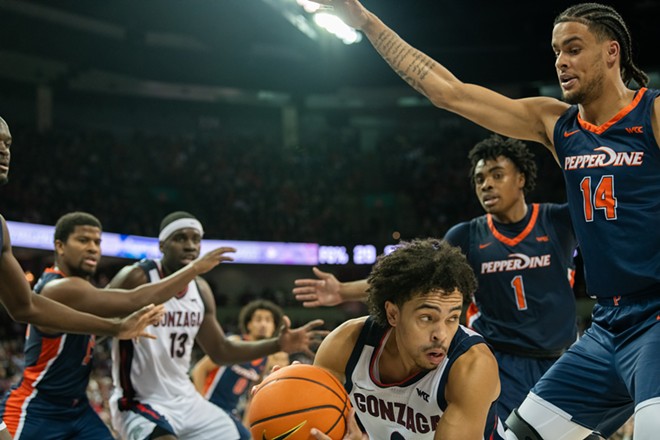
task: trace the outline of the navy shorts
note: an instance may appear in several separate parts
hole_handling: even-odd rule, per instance
[[[498,362],[501,391],[497,401],[497,415],[502,420],[506,420],[513,409],[518,408],[532,388],[549,368],[556,362],[556,359],[546,359],[525,357],[494,350],[494,354]]]
[[[15,440],[24,439],[55,440],[62,440],[74,438],[78,440],[113,440],[114,438],[106,426],[91,406],[86,399],[79,402],[75,405],[64,405],[55,403],[44,398],[38,394],[29,400],[27,408],[23,409],[21,405],[15,406],[12,400],[5,399],[1,408],[4,420]]]
[[[567,413],[576,423],[603,434],[606,438],[612,435],[635,411],[649,402],[660,397],[660,292],[642,297],[619,297],[599,300],[593,310],[592,325],[585,333],[551,368],[532,389],[533,393]]]

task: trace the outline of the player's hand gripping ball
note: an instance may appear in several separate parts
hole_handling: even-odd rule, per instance
[[[303,364],[297,364],[281,368],[267,376],[252,397],[248,415],[249,427],[254,440],[314,440],[309,431],[314,427],[335,440],[341,440],[346,434],[347,420],[351,406],[348,396],[342,384],[330,373],[322,368]]]

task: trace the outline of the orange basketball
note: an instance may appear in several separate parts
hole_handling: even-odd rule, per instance
[[[267,377],[252,397],[248,415],[249,426],[254,440],[273,440],[277,439],[296,440],[314,440],[310,434],[310,429],[315,428],[329,436],[334,440],[341,440],[346,433],[347,419],[351,405],[347,394],[342,384],[329,372],[321,368],[309,365],[298,364],[281,368]]]

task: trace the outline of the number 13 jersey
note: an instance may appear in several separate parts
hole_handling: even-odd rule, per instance
[[[191,354],[195,339],[203,320],[205,309],[197,284],[193,279],[183,291],[164,303],[166,313],[158,324],[145,328],[146,332],[155,335],[157,339],[140,338],[137,342],[131,340],[113,341],[112,357],[113,363],[113,381],[115,388],[113,399],[117,399],[120,409],[126,409],[132,404],[145,401],[171,401],[182,395],[190,395],[196,392],[188,374],[191,362]],[[149,282],[158,282],[163,276],[160,260],[143,260],[137,264],[147,275]]]

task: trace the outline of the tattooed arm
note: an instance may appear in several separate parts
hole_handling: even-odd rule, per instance
[[[553,127],[558,118],[569,106],[553,98],[539,97],[513,100],[493,91],[477,85],[463,83],[446,68],[419,50],[415,49],[356,0],[314,0],[320,3],[333,7],[335,11],[348,25],[362,30],[376,50],[397,74],[416,90],[424,95],[436,106],[458,114],[488,129],[506,136],[539,142],[551,148]]]

